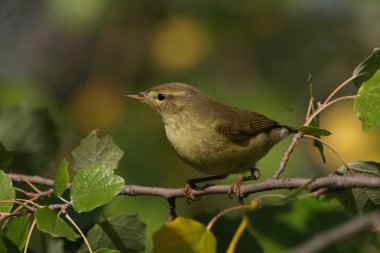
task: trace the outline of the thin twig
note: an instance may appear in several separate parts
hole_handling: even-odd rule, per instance
[[[251,200],[250,204],[244,205],[234,206],[224,210],[219,213],[212,218],[209,222],[207,226],[207,229],[210,230],[216,221],[224,215],[228,213],[237,211],[239,210],[248,209],[252,211],[259,207],[260,204],[259,201],[264,199],[273,198],[277,198],[284,199],[287,197],[281,194],[264,194],[266,195],[261,195]]]
[[[82,237],[90,253],[93,253],[93,251],[89,243],[81,229],[79,227],[71,217],[66,213],[65,216],[73,225],[75,227]]]
[[[323,104],[316,109],[311,116],[309,116],[304,125],[304,126],[308,126],[310,123],[317,115],[328,107],[337,102],[350,99],[355,99],[356,97],[356,95],[352,95],[350,96],[346,96],[338,98],[329,102],[325,104]]]
[[[378,209],[362,217],[358,217],[338,226],[311,238],[311,239],[303,243],[295,248],[287,252],[291,253],[311,253],[320,252],[324,249],[331,245],[365,230],[369,230],[380,225],[380,210]]]
[[[175,209],[176,209],[176,207],[175,198],[170,198],[168,199],[167,199],[169,207],[169,221],[172,221],[178,217],[178,216]]]
[[[27,191],[23,189],[17,187],[13,187],[15,191],[20,192],[27,196],[29,196],[30,192]]]
[[[40,193],[41,191],[30,182],[29,181],[27,178],[24,178],[24,182],[28,184],[36,193]]]
[[[349,83],[355,78],[357,77],[352,76],[338,86],[327,98],[324,102],[323,104],[327,104],[337,92],[338,92],[345,86]]]
[[[321,143],[330,149],[339,159],[345,167],[349,170],[351,170],[350,169],[347,164],[347,163],[341,154],[329,144],[321,139],[311,135],[303,135],[304,138],[309,138],[317,141]]]
[[[52,179],[45,178],[38,176],[31,176],[20,174],[11,173],[7,173],[8,178],[16,182],[24,182],[28,181],[33,183],[36,184],[44,185],[49,186],[54,186],[54,180]]]
[[[29,210],[32,211],[33,211],[33,208],[27,205],[27,203],[30,203],[29,200],[20,199],[16,199],[14,200],[1,200],[0,203],[14,203],[20,205],[18,206],[22,208],[24,207]],[[36,204],[34,203],[33,203],[31,204]]]
[[[24,248],[25,246],[24,251],[24,253],[28,252],[27,251],[27,250],[31,236],[31,235],[36,224],[36,219],[34,219],[31,225],[30,229],[28,233],[27,239]]]
[[[294,150],[299,140],[302,136],[302,133],[300,132],[294,135],[291,143],[280,162],[279,168],[275,171],[275,173],[272,178],[274,179],[278,179],[280,175],[284,172],[285,168],[291,154]]]
[[[244,205],[234,206],[224,210],[219,213],[212,218],[209,222],[206,228],[208,229],[206,230],[211,230],[211,229],[217,220],[224,215],[228,213],[233,212],[238,210],[249,209],[255,209],[257,206],[257,202],[252,203],[247,205]]]
[[[309,118],[311,111],[313,107],[314,102],[314,98],[312,96],[309,101],[308,110],[307,108],[306,119],[304,120],[307,120]]]

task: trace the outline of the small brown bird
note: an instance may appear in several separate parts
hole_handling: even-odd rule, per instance
[[[152,107],[161,118],[164,124],[167,137],[181,159],[192,167],[200,171],[214,176],[188,180],[188,184],[185,188],[185,196],[189,199],[198,199],[190,193],[196,183],[225,178],[230,174],[240,173],[251,169],[251,177],[239,178],[232,188],[240,199],[240,186],[243,180],[256,179],[261,175],[255,164],[277,143],[294,131],[292,128],[280,124],[259,113],[235,108],[215,102],[202,92],[189,85],[181,83],[169,83],[154,87],[135,95],[127,95],[128,98],[136,99]]]

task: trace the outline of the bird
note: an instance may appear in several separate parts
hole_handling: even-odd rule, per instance
[[[184,192],[186,200],[196,200],[200,198],[193,195],[192,190],[198,183],[225,178],[231,174],[238,174],[250,170],[251,176],[239,177],[231,187],[230,191],[236,194],[241,201],[240,188],[243,181],[256,179],[260,177],[260,172],[257,166],[257,162],[266,155],[273,146],[292,133],[297,132],[293,128],[279,123],[257,112],[237,108],[214,101],[209,96],[190,85],[184,83],[174,82],[152,87],[139,93],[125,96],[148,105],[159,115],[164,125],[167,138],[180,158],[191,167],[210,176],[192,179],[188,180]]]

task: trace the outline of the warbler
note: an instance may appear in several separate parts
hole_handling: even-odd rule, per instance
[[[164,124],[167,138],[180,158],[190,166],[202,172],[214,176],[192,179],[188,180],[188,184],[185,188],[185,195],[187,199],[197,199],[191,192],[196,183],[225,178],[230,174],[240,173],[251,170],[251,176],[238,179],[236,184],[231,189],[240,197],[239,192],[240,186],[243,180],[259,178],[260,174],[256,166],[256,162],[266,155],[272,147],[287,136],[296,131],[290,127],[283,125],[257,112],[239,109],[213,101],[210,97],[188,84],[174,82],[153,87],[147,90],[134,95],[125,95],[129,98],[137,100],[150,106],[160,117]]]

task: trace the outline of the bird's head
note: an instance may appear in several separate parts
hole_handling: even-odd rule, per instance
[[[137,100],[150,106],[164,119],[169,116],[180,112],[189,106],[197,101],[199,101],[203,98],[208,98],[207,96],[198,90],[189,85],[181,83],[169,83],[153,87],[147,90],[134,95],[126,95],[126,97]]]

